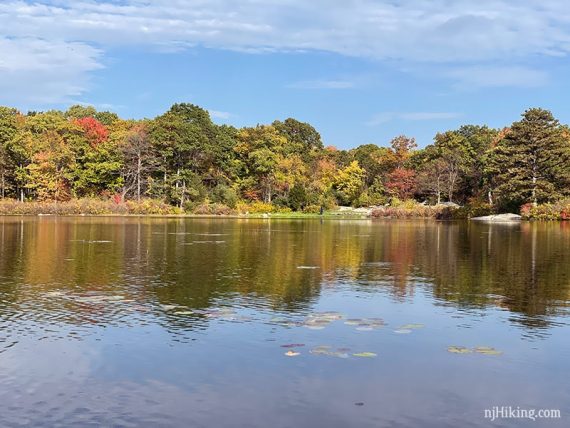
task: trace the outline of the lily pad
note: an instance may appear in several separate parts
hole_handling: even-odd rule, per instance
[[[486,355],[501,355],[504,353],[501,351],[499,351],[494,348],[490,347],[475,347],[473,350],[474,352]]]
[[[415,329],[419,329],[425,327],[425,325],[423,324],[408,324],[401,326],[398,328],[403,329],[410,330]]]
[[[345,352],[335,351],[334,352],[330,352],[326,355],[330,356],[345,359],[349,358],[349,354]]]
[[[327,312],[322,312],[311,314],[310,317],[312,318],[330,321],[335,321],[343,319],[343,315],[342,314],[338,312],[329,311]]]
[[[373,358],[377,356],[377,354],[372,352],[362,352],[360,353],[355,353],[352,355],[356,357],[369,358]]]
[[[299,356],[300,354],[301,353],[290,350],[285,353],[286,356],[291,357]]]
[[[323,329],[331,323],[330,319],[318,318],[309,317],[304,321],[303,325],[304,327],[315,330],[319,330]]]
[[[313,348],[310,352],[311,354],[318,355],[328,355],[331,351],[331,347],[329,346],[323,345]]]
[[[449,346],[447,350],[451,353],[462,354],[472,353],[472,350],[468,348],[461,346]]]

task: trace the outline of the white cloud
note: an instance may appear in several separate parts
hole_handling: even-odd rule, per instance
[[[100,50],[121,46],[139,46],[165,51],[175,51],[200,46],[255,53],[321,51],[385,61],[396,61],[400,64],[438,63],[449,70],[448,77],[457,82],[477,86],[536,86],[547,79],[543,72],[514,66],[537,56],[566,56],[570,51],[570,8],[565,0],[481,0],[477,2],[462,0],[417,0],[395,1],[360,0],[339,1],[323,0],[121,0],[5,0],[0,5],[0,23],[1,33],[0,58],[5,58],[0,73],[0,81],[14,78],[13,91],[26,90],[26,84],[36,85],[35,97],[53,101],[57,91],[62,91],[64,97],[77,95],[85,91],[87,74],[100,66]],[[350,87],[350,82],[337,81],[302,82],[307,87],[338,89]],[[495,63],[505,65],[503,78],[481,66]],[[59,72],[69,66],[66,84]],[[33,75],[38,66],[43,74]]]
[[[366,124],[369,126],[376,126],[396,120],[407,121],[422,121],[445,120],[454,119],[462,116],[462,114],[453,112],[385,112],[374,115]]]
[[[107,1],[67,0],[50,1],[44,0],[7,0],[0,5],[0,27],[5,34],[22,37],[37,37],[88,41],[106,45],[150,44],[178,49],[197,44],[228,49],[261,51],[268,50],[319,50],[349,55],[379,58],[434,61],[500,59],[535,54],[567,54],[570,49],[570,11],[565,0],[530,0],[515,2],[508,0],[482,0],[476,3],[462,0],[410,0],[403,2],[364,0],[355,1],[303,0],[165,0],[143,1],[139,0]]]
[[[48,41],[35,38],[10,38],[0,37],[0,92],[3,103],[24,106],[30,104],[64,102],[83,93],[88,86],[88,72],[101,68],[99,59],[102,52],[84,43],[76,42]]]
[[[235,116],[231,113],[223,111],[211,110],[210,108],[209,112],[211,117],[215,119],[226,120],[230,119]]]

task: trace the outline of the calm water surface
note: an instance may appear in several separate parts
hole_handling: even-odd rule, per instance
[[[237,220],[118,218],[32,218],[0,217],[0,426],[18,426],[355,427],[489,427],[483,411],[494,406],[561,409],[562,420],[500,420],[491,426],[570,426],[570,224],[494,225],[432,222]],[[501,355],[448,353],[448,346],[494,347]]]

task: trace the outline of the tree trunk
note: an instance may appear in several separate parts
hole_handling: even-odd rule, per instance
[[[533,182],[532,193],[532,203],[536,208],[537,204],[538,206],[536,193],[537,187],[537,179],[535,174],[533,170],[532,184]]]
[[[180,204],[179,208],[182,209],[184,205],[185,199],[186,185],[185,180],[183,180],[182,187],[182,191],[180,199]]]
[[[137,201],[140,202],[141,194],[141,180],[142,160],[140,150],[137,154]]]

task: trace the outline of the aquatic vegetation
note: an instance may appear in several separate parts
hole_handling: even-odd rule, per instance
[[[351,354],[356,357],[367,358],[373,358],[377,356],[377,354],[372,352],[359,352],[361,353],[357,353]]]
[[[462,354],[472,353],[476,353],[486,355],[490,355],[494,356],[501,355],[504,353],[501,351],[499,351],[494,348],[485,346],[479,346],[471,349],[466,347],[460,346],[448,346],[448,352]]]
[[[330,347],[332,346],[323,345],[313,348],[310,352],[311,354],[318,355],[328,355],[328,354],[332,348]]]
[[[326,312],[319,312],[308,315],[302,324],[302,325],[308,329],[319,330],[323,329],[327,326],[334,321],[341,320],[343,317],[343,315],[337,312],[330,311]]]
[[[351,357],[348,353],[349,349],[347,348],[339,348],[335,350],[330,346],[326,345],[322,345],[314,348],[310,351],[311,354],[316,355],[321,355],[339,358],[345,359]]]
[[[423,324],[407,324],[399,327],[399,329],[410,330],[423,328],[426,326]]]
[[[504,353],[501,351],[499,351],[494,348],[490,347],[481,346],[479,347],[474,347],[473,351],[480,354],[489,355],[501,355]]]
[[[451,353],[462,354],[472,353],[472,350],[468,348],[461,346],[450,346],[446,349]]]

